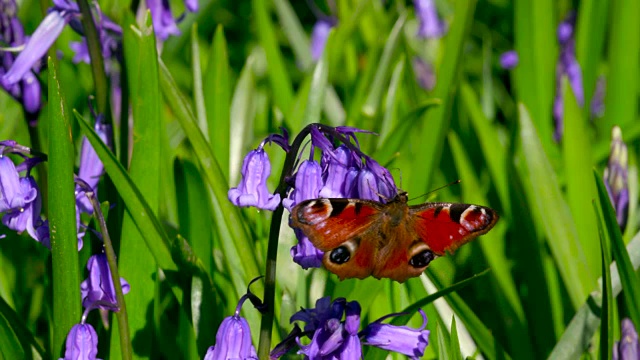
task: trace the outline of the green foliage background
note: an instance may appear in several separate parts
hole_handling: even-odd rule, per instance
[[[640,264],[637,206],[638,97],[640,34],[640,3],[633,0],[449,0],[435,1],[449,28],[442,40],[417,39],[417,21],[410,1],[337,0],[337,21],[320,62],[312,62],[308,38],[315,18],[305,2],[281,0],[201,1],[199,13],[187,15],[180,25],[182,35],[168,39],[157,51],[152,33],[127,0],[100,0],[100,9],[123,26],[126,73],[124,79],[134,128],[116,127],[115,155],[99,144],[88,120],[87,96],[96,92],[90,66],[72,64],[68,42],[80,37],[67,28],[55,45],[63,57],[41,74],[48,102],[36,129],[39,140],[28,129],[19,106],[5,93],[0,93],[0,139],[12,139],[49,155],[50,161],[37,169],[48,219],[60,218],[73,230],[73,201],[53,190],[68,188],[70,169],[76,165],[82,134],[87,135],[105,164],[108,179],[101,182],[100,201],[107,201],[110,234],[116,245],[120,274],[133,286],[126,299],[133,358],[202,358],[223,318],[232,314],[249,281],[264,274],[271,212],[235,208],[227,199],[227,189],[238,184],[243,156],[282,126],[294,135],[310,122],[354,126],[378,133],[359,135],[361,148],[391,170],[401,187],[415,197],[459,178],[463,182],[428,195],[430,200],[473,203],[494,207],[502,218],[491,232],[449,256],[436,260],[424,275],[401,284],[385,280],[340,280],[321,269],[303,270],[292,262],[289,250],[296,240],[289,226],[281,227],[278,250],[272,347],[290,331],[289,317],[301,307],[311,307],[322,295],[360,301],[364,324],[419,303],[428,314],[431,335],[425,358],[453,358],[482,354],[485,358],[564,359],[611,354],[611,339],[619,339],[620,318],[630,315],[638,326],[637,268]],[[27,237],[2,229],[8,236],[0,241],[0,358],[59,358],[69,326],[80,321],[78,292],[88,257],[102,247],[90,231],[78,255],[72,245],[49,251]],[[572,9],[577,13],[576,54],[581,65],[586,103],[582,108],[564,81],[564,136],[560,144],[553,140],[552,105],[556,90],[557,26]],[[609,152],[611,127],[618,124],[629,147],[630,210],[627,230],[621,235],[600,180]],[[88,318],[99,333],[99,358],[121,358],[120,332],[114,315],[107,330],[95,311]],[[437,84],[431,92],[419,88],[411,61],[418,55],[433,65]],[[604,117],[594,119],[588,110],[599,75],[607,78]],[[27,0],[20,4],[20,17],[31,34],[43,16],[38,2]],[[435,302],[420,303],[427,295],[486,270],[491,271]],[[285,158],[282,150],[268,147],[273,172],[269,186],[274,189]],[[241,312],[251,325],[254,344],[258,344],[261,315],[247,303]],[[519,53],[520,64],[510,72],[498,66],[498,55],[513,48]],[[384,359],[385,351],[366,349],[365,358]],[[257,282],[251,290],[262,297],[263,283]],[[409,320],[410,326],[421,326],[419,316]],[[612,257],[620,264],[606,273]],[[325,1],[315,3],[329,14]],[[173,14],[184,11],[177,1]],[[601,283],[611,286],[611,291],[602,291]]]

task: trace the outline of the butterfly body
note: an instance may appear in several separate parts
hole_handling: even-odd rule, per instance
[[[387,204],[369,200],[332,198],[333,199],[312,199],[300,203],[292,209],[291,225],[301,230],[317,248],[324,252],[323,265],[342,279],[349,278],[364,278],[370,276],[377,278],[388,278],[401,282],[421,274],[432,260],[456,249],[474,238],[487,232],[493,227],[498,219],[498,215],[490,208],[475,205],[448,203],[428,203],[412,206],[407,205],[407,193],[401,192]]]

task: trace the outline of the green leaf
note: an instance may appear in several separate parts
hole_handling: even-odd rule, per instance
[[[459,343],[457,327],[456,323],[455,316],[452,316],[451,323],[450,349],[450,358],[457,360],[462,360],[463,358],[460,349],[460,343]]]
[[[205,104],[203,83],[200,59],[200,49],[198,39],[198,24],[195,22],[191,28],[191,52],[192,64],[191,68],[193,72],[193,95],[199,127],[207,139],[207,140],[211,140],[208,138],[209,134],[206,109]]]
[[[590,295],[573,317],[562,336],[549,356],[549,359],[576,359],[591,346],[591,340],[601,322],[600,318],[600,314],[602,303],[601,287],[599,285]],[[633,269],[637,271],[640,266],[640,234],[636,234],[636,236],[631,240],[626,249],[631,261]],[[620,277],[617,267],[612,264],[610,267],[611,277],[611,285],[614,299],[622,290]],[[602,282],[602,278],[597,281]]]
[[[160,60],[160,82],[164,97],[184,131],[193,149],[205,179],[214,194],[210,197],[218,238],[221,242],[220,247],[230,271],[229,275],[236,293],[236,301],[245,293],[249,281],[261,273],[257,266],[256,252],[245,250],[255,248],[253,237],[247,228],[247,224],[242,217],[238,209],[227,200],[228,183],[205,138],[197,126],[197,122],[183,95],[178,89],[166,66]],[[258,323],[258,316],[253,312],[248,312],[246,318],[251,323]],[[256,293],[262,292],[259,282],[252,286],[252,290]],[[227,299],[231,302],[235,301]]]
[[[283,58],[276,39],[274,27],[270,19],[270,15],[266,0],[253,0],[252,4],[257,30],[262,47],[264,49],[267,61],[268,73],[275,104],[285,115],[285,119],[289,119],[288,114],[292,105],[293,95],[293,87],[288,73],[285,67]]]
[[[556,263],[572,304],[577,309],[583,301],[593,286],[594,282],[579,241],[572,216],[559,188],[556,177],[539,140],[538,134],[524,105],[519,104],[519,134],[521,145],[521,160],[523,164],[522,177],[525,183],[525,193],[533,209],[534,218],[542,225],[546,236],[547,242]]]
[[[80,275],[78,263],[78,241],[76,223],[76,217],[74,175],[74,147],[71,131],[68,106],[65,101],[58,76],[56,62],[49,57],[48,61],[49,73],[48,84],[49,114],[49,175],[48,184],[49,204],[48,215],[52,256],[53,300],[53,321],[56,325],[53,330],[53,356],[57,357],[63,354],[66,337],[72,326],[80,322],[82,311],[80,292]]]
[[[209,135],[208,137],[211,148],[221,168],[224,177],[229,179],[230,120],[231,88],[230,72],[227,45],[224,32],[222,26],[218,26],[214,36],[207,69],[204,75],[204,96]]]
[[[12,328],[11,322],[0,311],[0,359],[27,359],[27,354],[31,355],[29,348],[25,349],[22,346],[16,334]]]
[[[391,62],[398,46],[402,29],[405,23],[407,16],[406,12],[400,15],[389,35],[383,51],[374,77],[369,89],[369,93],[362,108],[362,111],[364,115],[371,118],[376,116],[383,92],[387,88],[385,85],[391,69]]]
[[[473,19],[477,0],[461,0],[456,2],[455,17],[450,29],[445,38],[444,56],[436,76],[438,80],[432,96],[442,100],[442,105],[428,112],[422,125],[421,131],[413,130],[414,138],[420,145],[420,150],[414,154],[415,158],[414,162],[419,165],[410,170],[412,182],[409,187],[409,192],[418,194],[430,189],[433,178],[434,171],[438,166],[442,155],[445,139],[449,129],[450,113],[453,103],[453,95],[457,87],[457,76],[462,68],[463,50]]]
[[[254,69],[255,60],[254,56],[249,56],[241,72],[234,91],[230,109],[230,118],[234,120],[229,124],[229,135],[234,141],[227,140],[228,144],[227,152],[229,157],[228,161],[229,163],[229,179],[226,186],[235,186],[240,180],[241,167],[243,163],[243,158],[247,151],[248,144],[252,141],[253,125],[255,117],[256,86],[255,82]],[[226,129],[223,125],[222,130]]]
[[[630,259],[629,254],[625,248],[619,226],[616,219],[615,211],[613,208],[601,175],[594,168],[593,172],[598,191],[600,205],[608,234],[608,236],[611,240],[613,258],[616,262],[617,267],[622,285],[625,302],[631,318],[634,324],[640,324],[640,305],[637,300],[640,299],[640,283]]]
[[[582,71],[585,103],[585,115],[589,111],[593,94],[595,90],[598,73],[598,68],[602,60],[607,24],[608,14],[611,2],[607,0],[584,0],[580,2],[576,26],[576,55]]]
[[[503,312],[502,317],[505,328],[508,334],[507,338],[511,345],[513,357],[520,359],[534,358],[534,353],[526,323],[525,313],[514,281],[506,254],[504,241],[498,232],[502,224],[498,223],[498,227],[476,241],[480,246],[488,265],[492,270],[493,287],[495,292],[494,301],[499,305]],[[451,132],[449,136],[449,142],[454,159],[458,176],[465,181],[461,182],[463,198],[465,202],[477,204],[487,204],[486,200],[478,190],[482,188],[473,170],[471,162],[465,151],[462,143],[455,133]]]
[[[454,359],[450,353],[451,341],[447,332],[446,327],[442,324],[442,320],[438,317],[436,328],[438,344],[439,354],[439,359],[448,360]]]
[[[590,134],[587,130],[588,124],[583,118],[581,109],[577,102],[572,89],[566,77],[562,77],[562,85],[564,109],[563,113],[564,133],[562,140],[566,183],[567,201],[572,214],[580,243],[585,255],[588,268],[595,269],[599,266],[598,252],[600,245],[597,238],[597,228],[595,215],[590,204],[596,195],[594,184],[589,175],[592,171],[592,159]]]
[[[607,80],[605,125],[609,129],[614,125],[624,126],[633,123],[637,118],[637,95],[639,88],[640,69],[638,65],[640,54],[640,31],[637,31],[637,25],[640,21],[640,2],[633,0],[620,0],[612,2],[611,24],[608,42],[608,67],[609,71]],[[598,14],[602,17],[607,14]],[[608,134],[608,130],[603,133]]]
[[[551,156],[553,147],[552,141],[553,125],[551,114],[553,97],[554,81],[555,63],[557,59],[557,46],[554,0],[520,0],[514,3],[514,21],[515,49],[519,56],[519,64],[513,71],[513,83],[518,101],[531,111],[531,117],[545,152]]]
[[[172,259],[170,250],[172,241],[170,241],[161,224],[142,195],[140,191],[124,168],[118,161],[113,154],[94,131],[92,126],[78,113],[74,110],[74,114],[83,132],[95,150],[105,167],[105,171],[113,182],[125,205],[127,207],[137,226],[144,238],[148,250],[152,255],[157,266],[166,270],[177,270],[177,266]]]
[[[605,295],[602,299],[600,333],[600,359],[611,359],[612,355],[613,341],[614,317],[614,300],[612,292],[610,265],[612,261],[608,243],[610,239],[604,235],[603,227],[606,226],[600,214],[599,207],[594,199],[593,204],[593,208],[598,220],[598,231],[601,244],[602,286],[602,291]]]
[[[129,168],[129,176],[140,191],[140,195],[146,202],[151,213],[158,214],[160,198],[160,154],[162,123],[160,115],[160,98],[156,45],[153,29],[150,25],[150,16],[148,11],[144,23],[136,34],[134,43],[125,43],[125,57],[136,52],[135,60],[127,63],[133,65],[129,70],[129,87],[133,89],[131,100],[133,112],[133,133],[135,134]],[[147,248],[154,247],[166,250],[166,246],[155,243],[147,243],[143,241],[146,235],[141,232],[133,214],[144,209],[127,207],[122,222],[121,237],[123,246],[120,247],[119,259],[119,270],[122,277],[135,286],[136,291],[130,292],[125,298],[129,320],[130,334],[136,334],[137,341],[146,346],[135,348],[136,353],[142,356],[151,354],[152,332],[143,330],[149,326],[148,309],[154,301],[154,283],[149,280],[158,276],[153,254]],[[119,331],[114,328],[111,340],[112,351],[119,352]]]

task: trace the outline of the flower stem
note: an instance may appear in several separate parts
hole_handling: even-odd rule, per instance
[[[82,15],[81,19],[91,61],[91,66],[95,87],[97,107],[98,113],[105,115],[106,124],[111,124],[111,117],[106,115],[109,109],[108,102],[108,83],[104,66],[104,60],[102,54],[102,48],[99,35],[91,11],[88,0],[79,0],[78,2]]]
[[[275,291],[276,273],[277,251],[281,221],[284,209],[281,203],[273,213],[271,221],[267,253],[265,277],[265,286],[263,300],[266,310],[262,318],[258,350],[258,359],[268,359],[269,355],[274,316],[274,305]],[[285,180],[292,175],[297,154],[304,139],[310,132],[310,127],[317,124],[310,124],[301,130],[294,140],[289,151],[286,156],[278,187],[275,192],[279,194],[281,199],[285,199],[288,186]]]
[[[100,207],[100,204],[93,191],[84,192],[91,202],[94,209],[94,213],[100,228],[108,263],[110,268],[110,273],[113,283],[116,295],[117,305],[119,310],[114,312],[117,319],[122,353],[122,359],[128,360],[132,359],[133,350],[131,344],[126,307],[122,290],[115,252],[108,232],[106,223]]]

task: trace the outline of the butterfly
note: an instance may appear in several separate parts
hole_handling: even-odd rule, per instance
[[[397,196],[387,203],[361,199],[331,198],[306,200],[295,206],[291,211],[291,226],[300,229],[318,249],[324,251],[323,266],[342,280],[346,278],[364,278],[371,276],[378,278],[388,278],[402,283],[409,278],[419,276],[433,259],[454,251],[462,245],[487,232],[495,225],[499,217],[493,209],[476,205],[453,203],[426,203],[409,207],[407,192],[400,192]]]

